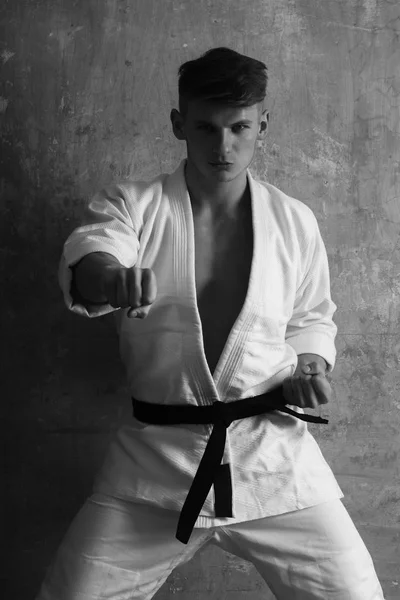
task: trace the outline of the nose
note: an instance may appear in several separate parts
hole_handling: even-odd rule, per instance
[[[213,153],[214,155],[222,158],[226,158],[230,153],[232,145],[232,140],[231,131],[223,129],[219,132],[217,132],[214,139],[213,148]]]

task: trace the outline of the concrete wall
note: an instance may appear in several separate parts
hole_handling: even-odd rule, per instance
[[[22,600],[33,597],[46,566],[68,524],[89,491],[94,473],[103,457],[110,433],[130,410],[114,334],[107,319],[89,322],[66,313],[57,285],[56,270],[63,241],[76,223],[85,198],[107,182],[127,176],[146,178],[173,169],[185,151],[172,136],[168,120],[170,108],[176,105],[176,72],[180,63],[215,45],[226,45],[267,62],[270,72],[269,106],[271,110],[271,135],[253,163],[253,172],[307,203],[317,215],[329,252],[334,300],[338,303],[338,361],[334,382],[336,397],[330,408],[331,424],[314,432],[345,493],[345,502],[373,555],[388,600],[400,597],[399,361],[400,259],[400,130],[399,109],[400,87],[400,8],[397,0],[214,0],[88,0],[84,2],[53,0],[3,0],[1,8],[0,70],[1,172],[0,244],[1,276],[1,392],[3,423],[6,517],[8,531],[7,560],[1,562],[10,585],[4,597]],[[207,549],[169,579],[157,598],[266,598],[266,587],[251,566],[221,552]]]

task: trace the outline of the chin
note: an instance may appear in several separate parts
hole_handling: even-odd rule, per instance
[[[210,175],[210,179],[221,182],[228,182],[233,180],[237,177],[237,173],[231,172],[222,171],[222,172],[211,173]]]
[[[241,171],[236,164],[228,169],[223,169],[219,170],[212,167],[208,165],[207,172],[207,178],[214,181],[230,181],[236,178]]]

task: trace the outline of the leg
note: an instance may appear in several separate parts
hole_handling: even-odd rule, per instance
[[[178,516],[175,512],[127,502],[100,494],[94,494],[85,504],[74,520],[61,545],[54,562],[45,579],[37,600],[146,600],[152,598],[171,572],[177,565],[188,561],[211,534],[206,530],[195,530],[187,547],[176,540],[175,533]]]
[[[275,595],[278,600],[362,600],[383,600],[383,592],[376,575],[371,556],[340,499],[305,509],[267,518],[237,524],[222,528],[225,535],[221,535],[221,547],[253,563]]]

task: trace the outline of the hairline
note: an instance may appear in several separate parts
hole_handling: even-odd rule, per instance
[[[263,99],[249,104],[250,103],[242,104],[239,100],[236,104],[234,101],[227,101],[225,102],[223,98],[210,98],[198,96],[194,97],[186,98],[179,95],[179,111],[182,117],[186,117],[188,111],[188,107],[190,102],[201,101],[218,106],[229,108],[234,108],[238,109],[243,108],[250,108],[256,105],[259,115],[263,112],[264,108],[265,96]]]

